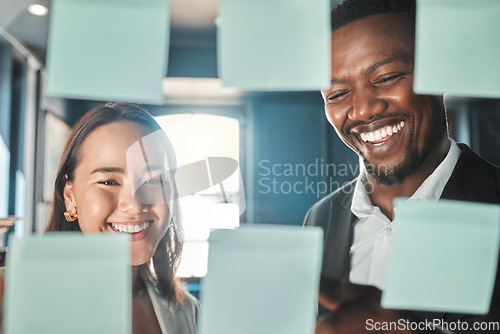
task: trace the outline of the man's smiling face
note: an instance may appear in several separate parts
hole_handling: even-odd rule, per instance
[[[398,14],[383,14],[370,16],[340,28],[332,33],[332,86],[328,89],[322,90],[327,118],[343,141],[363,159],[369,173],[378,183],[390,185],[400,183],[415,171],[425,158],[434,142],[440,137],[445,126],[445,118],[442,104],[437,97],[413,94],[414,35],[412,25],[405,16]]]

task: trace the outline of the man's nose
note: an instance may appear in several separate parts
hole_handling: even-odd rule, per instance
[[[378,96],[375,87],[368,87],[370,88],[354,89],[351,93],[351,107],[349,111],[348,116],[351,120],[360,121],[369,121],[371,117],[384,111],[387,105],[386,101],[385,101]]]

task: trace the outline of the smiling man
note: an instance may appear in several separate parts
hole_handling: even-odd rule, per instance
[[[445,107],[442,96],[418,95],[413,92],[415,29],[415,0],[347,0],[332,11],[332,35],[331,86],[321,92],[324,99],[326,117],[344,143],[359,155],[361,168],[359,177],[315,204],[309,211],[305,219],[305,225],[323,226],[325,233],[325,245],[322,273],[322,288],[331,289],[326,282],[334,280],[348,280],[358,286],[348,284],[341,290],[351,292],[342,294],[337,301],[326,300],[324,295],[320,298],[329,309],[339,309],[318,326],[317,333],[344,333],[338,329],[359,324],[359,332],[366,332],[364,324],[368,318],[375,319],[376,315],[384,319],[396,319],[402,314],[381,309],[379,304],[380,292],[385,286],[387,267],[395,227],[393,200],[397,197],[409,197],[417,199],[438,199],[442,198],[500,204],[500,169],[484,161],[465,145],[456,143],[448,137]],[[492,310],[498,306],[498,286],[492,302]],[[350,300],[348,308],[344,305],[346,300]]]

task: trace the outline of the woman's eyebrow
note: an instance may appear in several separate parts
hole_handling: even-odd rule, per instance
[[[140,173],[147,174],[150,176],[148,177],[152,177],[151,173],[157,173],[159,172],[163,174],[167,172],[167,170],[164,166],[160,165],[152,165],[146,164],[146,166],[141,169]]]
[[[166,171],[166,170],[165,166],[159,165],[146,165],[143,169],[143,171]]]
[[[91,174],[100,173],[124,173],[124,171],[122,168],[114,167],[101,167],[94,169],[91,173]]]

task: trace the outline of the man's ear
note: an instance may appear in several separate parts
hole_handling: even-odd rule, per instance
[[[73,190],[73,186],[72,182],[68,181],[66,176],[66,182],[64,187],[63,194],[66,210],[73,214],[76,213],[76,207],[77,207],[75,198]]]

